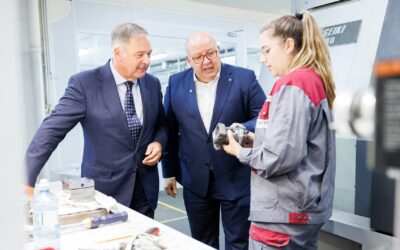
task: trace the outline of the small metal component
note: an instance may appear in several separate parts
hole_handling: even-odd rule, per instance
[[[83,178],[79,178],[66,180],[63,181],[63,188],[68,194],[69,192],[71,196],[70,199],[74,201],[90,201],[94,200],[95,196],[94,180],[83,177]]]
[[[241,126],[227,127],[222,123],[218,123],[214,130],[212,134],[213,139],[213,143],[215,150],[220,150],[222,146],[222,145],[226,145],[229,144],[229,140],[227,134],[229,129],[233,132],[233,136],[236,141],[240,144],[243,145],[248,143],[247,136],[248,132],[245,128]]]

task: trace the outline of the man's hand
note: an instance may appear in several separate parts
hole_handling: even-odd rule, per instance
[[[25,184],[24,189],[25,195],[29,198],[27,199],[31,199],[33,198],[34,188],[34,187],[26,185]]]
[[[231,155],[236,156],[237,156],[241,147],[239,143],[234,139],[232,131],[228,130],[227,133],[229,141],[229,144],[227,145],[222,145],[223,148],[225,152]]]
[[[153,166],[157,164],[159,161],[162,155],[162,147],[160,143],[158,142],[153,142],[148,145],[148,146],[145,153],[146,156],[142,162],[144,164],[149,166]]]
[[[170,177],[172,178],[168,178],[164,179],[164,189],[166,193],[170,196],[174,198],[176,198],[177,193],[176,180],[174,177]]]

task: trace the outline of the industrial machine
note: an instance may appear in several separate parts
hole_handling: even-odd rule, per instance
[[[352,249],[399,249],[398,240],[394,235],[399,235],[400,230],[393,228],[400,224],[395,216],[396,206],[395,183],[396,178],[400,179],[398,172],[400,161],[400,88],[399,71],[400,64],[397,60],[400,56],[400,35],[398,31],[398,23],[400,23],[400,2],[396,0],[353,0],[347,1],[327,0],[293,1],[293,12],[308,10],[316,17],[328,44],[331,57],[337,96],[334,115],[336,121],[337,137],[337,162],[336,185],[334,203],[334,214],[329,222],[321,230],[338,239],[345,239],[354,243]],[[264,72],[261,76],[272,82],[271,77]],[[340,247],[336,249],[350,249],[350,247]],[[342,124],[348,128],[343,129]]]

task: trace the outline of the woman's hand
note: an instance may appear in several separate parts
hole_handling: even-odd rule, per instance
[[[233,134],[232,131],[228,130],[227,133],[228,131],[227,135],[229,140],[229,144],[227,145],[222,145],[223,148],[225,152],[231,155],[236,156],[237,156],[241,148],[240,144],[233,138]]]
[[[247,143],[243,144],[244,149],[245,148],[252,148],[253,146],[254,137],[254,133],[250,132],[249,131],[247,135],[246,133],[246,137],[245,140],[246,138],[245,142]]]

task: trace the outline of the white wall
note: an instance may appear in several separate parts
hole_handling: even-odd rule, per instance
[[[23,249],[23,233],[22,206],[22,158],[25,146],[26,131],[25,122],[26,113],[23,107],[24,95],[24,88],[29,86],[31,78],[29,67],[29,52],[26,40],[29,41],[28,30],[28,17],[27,12],[28,0],[20,0],[18,1],[9,1],[0,3],[0,22],[2,25],[2,37],[0,40],[0,52],[1,56],[0,65],[0,75],[1,79],[0,90],[0,104],[2,117],[2,121],[0,127],[0,145],[2,174],[0,176],[0,195],[1,199],[0,218],[0,239],[1,249]]]

